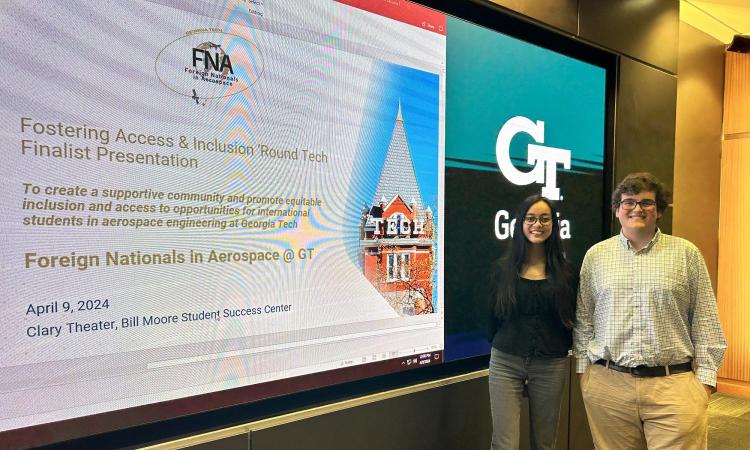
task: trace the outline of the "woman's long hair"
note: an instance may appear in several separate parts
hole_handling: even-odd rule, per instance
[[[499,318],[508,318],[516,308],[516,286],[529,251],[532,244],[527,240],[523,232],[524,219],[531,206],[540,201],[546,203],[550,208],[552,219],[551,223],[552,227],[550,236],[544,243],[546,281],[553,294],[555,305],[561,321],[568,328],[572,328],[574,324],[575,307],[578,279],[577,273],[572,266],[566,259],[560,233],[559,222],[556,209],[549,199],[538,195],[533,195],[522,201],[516,212],[512,244],[508,254],[500,260],[495,271],[494,288],[494,315]]]

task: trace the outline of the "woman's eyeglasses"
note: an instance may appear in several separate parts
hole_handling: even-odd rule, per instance
[[[531,215],[528,215],[524,217],[524,223],[528,225],[532,225],[536,223],[538,220],[541,225],[547,225],[552,222],[552,217],[550,216],[539,216],[539,217]]]

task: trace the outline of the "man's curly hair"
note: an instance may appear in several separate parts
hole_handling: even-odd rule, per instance
[[[668,187],[652,174],[647,172],[640,172],[627,175],[617,186],[612,195],[612,210],[615,211],[619,206],[622,194],[629,194],[634,195],[644,191],[650,191],[655,193],[656,206],[659,213],[662,213],[672,201],[672,194]]]

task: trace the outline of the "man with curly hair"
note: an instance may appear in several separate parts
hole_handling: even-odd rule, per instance
[[[598,450],[659,449],[705,449],[707,445],[707,407],[710,395],[715,391],[716,376],[727,346],[719,320],[716,301],[704,260],[699,250],[689,241],[660,232],[657,223],[671,200],[671,192],[651,173],[633,173],[624,178],[614,190],[611,208],[622,226],[620,234],[594,245],[586,254],[581,271],[574,340],[574,348],[583,397],[595,446]]]

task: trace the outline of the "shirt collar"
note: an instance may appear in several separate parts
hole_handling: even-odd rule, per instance
[[[646,252],[650,250],[658,241],[662,233],[658,227],[657,228],[654,236],[648,244],[642,249],[638,252]],[[630,251],[631,247],[630,241],[626,238],[621,229],[619,236],[618,236],[621,247]]]

